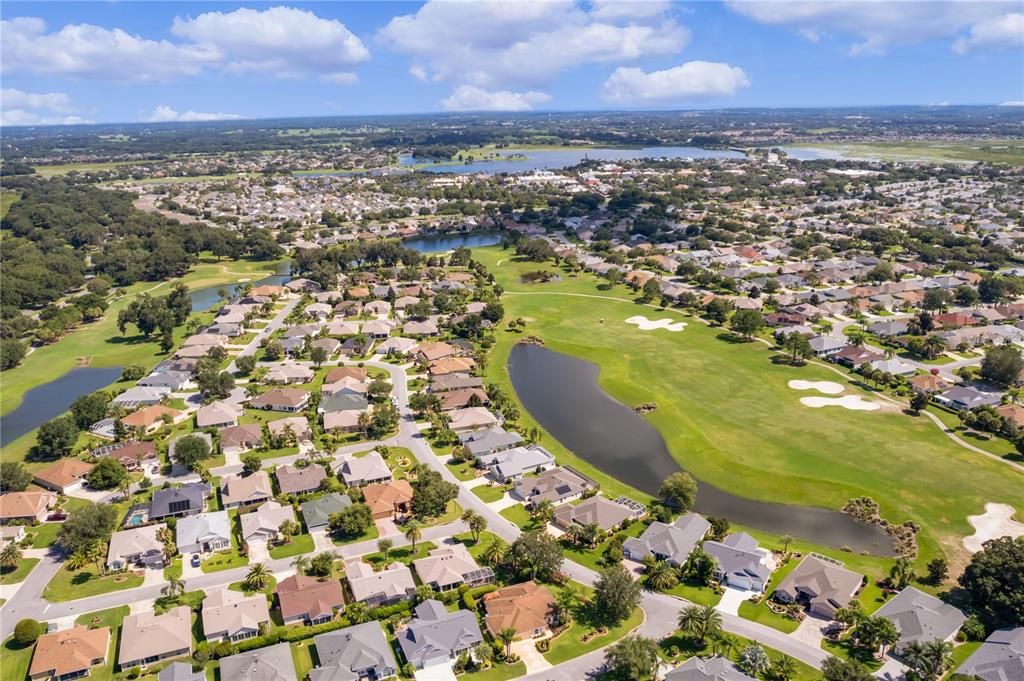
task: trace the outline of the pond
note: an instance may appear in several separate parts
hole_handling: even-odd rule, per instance
[[[698,147],[659,146],[640,148],[600,148],[582,147],[578,149],[546,149],[537,150],[503,149],[498,152],[502,157],[514,156],[526,158],[481,160],[458,164],[425,164],[417,170],[428,172],[467,174],[472,173],[514,173],[545,169],[556,169],[574,166],[586,159],[611,162],[622,161],[644,158],[701,159],[746,158],[742,152],[722,149],[705,149]],[[423,160],[413,158],[411,154],[399,157],[400,165],[407,166],[423,164]]]
[[[604,392],[598,384],[599,366],[537,345],[517,344],[511,352],[508,368],[514,389],[525,408],[552,436],[578,456],[614,478],[655,497],[662,481],[671,474],[681,470],[660,434],[646,419]],[[857,522],[848,515],[829,509],[761,502],[740,497],[698,480],[698,495],[695,510],[703,515],[724,517],[737,524],[772,533],[784,534],[827,546],[846,547],[876,555],[893,556],[891,541],[882,529]]]
[[[403,246],[422,253],[434,253],[450,251],[460,247],[473,248],[491,246],[499,243],[501,239],[500,235],[494,232],[472,232],[470,233],[455,233],[420,236],[404,241]]]
[[[0,446],[4,446],[37,428],[45,422],[67,411],[73,401],[78,397],[98,390],[116,381],[122,373],[122,367],[78,367],[47,383],[27,391],[22,402],[17,408],[0,418]]]
[[[283,260],[276,266],[274,274],[249,282],[243,282],[233,285],[221,285],[197,289],[190,293],[193,312],[199,312],[208,310],[221,301],[218,291],[222,289],[229,291],[231,296],[236,295],[243,283],[251,283],[254,287],[264,285],[281,285],[290,280],[290,269],[291,261]]]

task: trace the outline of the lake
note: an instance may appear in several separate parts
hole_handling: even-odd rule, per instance
[[[473,232],[469,233],[456,233],[420,236],[404,241],[402,245],[410,249],[423,253],[434,253],[450,251],[460,247],[474,248],[491,246],[497,244],[501,241],[501,236],[494,232]]]
[[[17,408],[0,418],[0,446],[4,446],[37,428],[45,422],[67,411],[73,401],[78,397],[98,390],[116,381],[122,373],[122,367],[79,367],[71,370],[54,380],[27,391],[22,402]]]
[[[519,344],[512,349],[508,369],[514,389],[525,408],[553,437],[578,456],[608,475],[641,491],[656,496],[662,481],[682,468],[669,452],[661,435],[646,419],[604,392],[598,384],[599,366],[537,345]],[[703,515],[725,517],[733,523],[776,534],[784,534],[827,546],[846,547],[876,555],[893,556],[892,543],[883,529],[858,522],[848,515],[829,509],[761,502],[739,497],[698,479],[698,494],[695,510]]]
[[[525,155],[526,159],[508,159],[478,160],[470,163],[426,165],[417,169],[426,172],[469,174],[474,173],[517,173],[543,169],[558,169],[574,166],[586,159],[611,162],[632,160],[642,158],[697,159],[744,159],[745,153],[721,149],[705,149],[697,147],[659,146],[633,149],[619,148],[582,147],[578,149],[531,150],[503,149],[498,153],[503,156]],[[424,162],[409,155],[399,157],[399,165],[410,166]]]
[[[221,285],[197,289],[189,293],[192,303],[192,309],[195,313],[208,310],[221,301],[218,291],[222,289],[227,290],[232,297],[238,292],[244,283],[250,283],[254,287],[264,285],[281,285],[290,280],[290,261],[285,260],[277,264],[275,274],[269,275],[260,279],[248,282],[243,282],[233,285]]]

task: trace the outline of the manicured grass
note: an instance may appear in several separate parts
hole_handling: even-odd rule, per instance
[[[718,604],[721,599],[722,595],[709,586],[703,585],[691,580],[685,580],[666,593],[668,593],[687,600],[698,605],[707,605],[714,606]]]
[[[477,672],[466,673],[458,677],[462,681],[505,681],[525,677],[527,673],[526,664],[520,661],[514,664],[498,664],[488,669]]]
[[[411,545],[392,548],[388,553],[386,561],[383,553],[378,552],[367,555],[363,557],[363,561],[372,564],[376,569],[380,569],[394,562],[398,562],[407,565],[411,565],[412,561],[426,557],[429,551],[435,549],[437,545],[428,541],[418,541],[414,552]]]
[[[855,660],[867,666],[871,671],[875,671],[881,667],[882,663],[873,655],[871,651],[853,646],[850,641],[848,632],[838,641],[834,642],[826,638],[822,640],[822,649],[835,656],[851,660]]]
[[[375,524],[371,524],[363,534],[355,537],[349,537],[342,539],[338,539],[331,535],[330,536],[332,543],[337,546],[341,546],[347,544],[375,539],[380,535]]]
[[[301,554],[312,552],[315,548],[312,536],[308,534],[302,534],[292,537],[289,543],[274,547],[269,550],[269,554],[272,559],[277,559],[295,556]]]
[[[233,548],[232,550],[219,552],[215,553],[201,563],[201,569],[203,573],[209,573],[246,566],[248,562],[246,557],[240,555],[237,550]]]
[[[1024,147],[1019,140],[1010,139],[972,140],[963,141],[917,141],[854,143],[803,143],[796,145],[824,149],[833,149],[849,157],[858,158],[875,158],[883,160],[918,160],[939,162],[972,161],[983,161],[999,164],[1019,165],[1024,163]]]
[[[181,605],[185,605],[194,611],[198,611],[206,595],[204,591],[200,590],[186,592],[173,598],[163,597],[157,599],[154,603],[154,613],[161,614]]]
[[[171,563],[164,568],[164,577],[166,581],[174,578],[179,578],[183,575],[182,557],[177,555],[171,562]]]
[[[506,491],[506,487],[499,485],[480,485],[471,490],[474,494],[486,503],[494,502],[500,500],[504,495]]]
[[[250,589],[244,580],[232,583],[228,587],[228,589],[249,595],[256,593],[262,593],[266,595],[272,594],[276,588],[277,582],[276,578],[269,574],[266,586],[258,590],[254,590]]]
[[[672,455],[698,478],[752,499],[838,509],[852,497],[870,496],[880,503],[883,516],[895,522],[911,520],[920,525],[921,562],[944,552],[956,567],[967,559],[960,538],[973,532],[965,518],[982,512],[985,502],[1000,501],[1024,510],[1024,474],[958,446],[927,420],[910,418],[898,410],[870,412],[806,408],[787,384],[790,379],[844,381],[848,394],[868,394],[816,362],[796,368],[770,361],[777,352],[762,343],[731,344],[718,339],[721,332],[691,318],[683,333],[645,332],[623,322],[639,308],[622,302],[629,291],[621,286],[605,291],[597,289],[598,280],[588,275],[542,285],[525,285],[518,280],[522,272],[555,265],[513,262],[509,250],[474,248],[474,257],[484,263],[507,292],[503,299],[507,316],[529,318],[524,334],[498,332],[485,376],[514,396],[505,366],[513,344],[524,335],[541,336],[549,348],[600,364],[600,386],[612,396],[627,406],[654,401],[659,407],[646,417],[661,432]],[[630,491],[573,455],[548,435],[542,442],[560,460],[596,476],[608,496]],[[538,425],[523,411],[520,427]],[[617,300],[558,295],[564,293],[611,297]],[[656,314],[677,318],[680,313],[668,310]]]
[[[119,645],[120,633],[123,619],[130,614],[130,608],[126,606],[119,606],[106,610],[98,611],[82,615],[76,620],[76,624],[97,628],[107,626],[111,629],[110,643],[107,658],[107,664],[91,669],[89,679],[101,681],[109,681],[115,677],[115,670]]]
[[[34,645],[22,646],[11,637],[4,642],[2,648],[2,657],[3,661],[0,665],[0,681],[23,681],[27,678],[33,652]]]
[[[795,620],[776,614],[769,609],[765,602],[755,603],[745,599],[739,606],[738,613],[741,617],[773,628],[784,633],[790,633],[798,628],[799,622]]]
[[[533,519],[525,508],[520,504],[516,504],[500,511],[500,515],[502,516],[525,531],[540,529],[540,524]]]
[[[439,516],[428,518],[421,521],[422,527],[441,525],[449,523],[459,519],[462,513],[462,508],[456,501],[450,501],[444,513]]]
[[[23,558],[16,568],[10,570],[6,569],[0,569],[0,584],[6,585],[19,583],[25,579],[34,567],[38,564],[40,559],[36,558]]]
[[[455,476],[459,480],[465,482],[475,479],[477,476],[474,469],[470,463],[451,463],[449,460],[445,465]]]
[[[309,673],[319,662],[315,647],[311,638],[303,641],[292,642],[290,646],[297,679],[301,681],[305,679]]]
[[[122,572],[99,576],[94,565],[89,565],[78,571],[73,572],[63,567],[59,570],[43,591],[43,597],[52,602],[56,602],[80,599],[112,592],[136,588],[143,584],[143,576],[136,572]]]
[[[701,645],[695,640],[677,631],[661,641],[662,657],[672,665],[677,666],[687,659],[695,655],[710,657],[714,652],[709,644]],[[791,681],[821,681],[821,672],[794,658],[789,658],[795,663],[796,673]],[[729,638],[733,644],[729,651],[720,651],[736,663],[743,649],[755,642],[742,636],[728,634]],[[782,653],[772,648],[762,646],[772,662],[783,656]],[[679,651],[678,655],[672,657],[669,653],[674,646]]]
[[[617,534],[626,537],[638,537],[647,527],[643,522],[634,522],[626,529],[610,535],[594,548],[573,544],[567,540],[563,540],[562,545],[567,559],[595,570],[600,570],[605,567],[601,562],[607,549]]]
[[[484,530],[479,535],[478,540],[474,541],[471,533],[467,533],[455,536],[454,538],[466,546],[470,554],[479,562],[486,548],[498,537],[491,532]]]
[[[605,647],[623,637],[642,623],[644,615],[642,609],[636,608],[629,618],[603,635],[593,637],[585,643],[581,642],[580,638],[588,632],[593,631],[593,627],[578,621],[574,621],[571,626],[551,642],[549,651],[542,656],[551,663],[556,665],[594,650]]]
[[[951,666],[951,670],[956,670],[983,644],[980,642],[969,641],[955,645],[952,656],[953,660]]]

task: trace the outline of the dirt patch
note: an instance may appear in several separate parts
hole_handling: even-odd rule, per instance
[[[79,367],[86,367],[91,364],[92,356],[81,356],[75,358],[76,366]]]

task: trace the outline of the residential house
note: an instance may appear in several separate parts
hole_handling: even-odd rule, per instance
[[[0,546],[6,543],[20,543],[28,536],[24,525],[4,525],[0,527]]]
[[[836,363],[849,368],[857,368],[866,363],[870,364],[877,361],[885,359],[884,355],[861,346],[860,347],[851,345],[844,348],[829,357],[830,360]]]
[[[1013,681],[1024,678],[1024,625],[1009,629],[1001,629],[993,632],[976,651],[955,670],[957,674],[983,681]]]
[[[260,470],[247,476],[237,474],[227,475],[223,477],[220,483],[221,500],[224,508],[228,509],[263,503],[269,500],[273,495],[272,487],[268,473],[264,470]]]
[[[557,623],[557,603],[550,591],[545,587],[531,581],[508,586],[484,595],[485,621],[486,626],[496,640],[502,630],[509,628],[515,629],[518,640],[542,637],[550,632],[550,627]]]
[[[702,516],[692,513],[682,515],[669,525],[658,521],[652,522],[638,538],[627,538],[623,544],[623,553],[626,558],[639,562],[650,556],[659,561],[664,560],[675,566],[683,566],[692,552],[705,537],[711,526],[709,522]]]
[[[341,583],[333,578],[319,579],[314,577],[297,574],[280,581],[276,588],[283,624],[302,623],[312,625],[323,623],[331,620],[335,613],[343,609],[344,601]]]
[[[417,670],[440,665],[447,665],[461,654],[472,650],[483,638],[475,614],[467,610],[457,610],[450,613],[441,602],[431,599],[425,601],[414,609],[415,615],[406,628],[397,633],[398,641],[405,657]]]
[[[393,479],[391,470],[380,453],[375,450],[359,457],[349,454],[343,455],[341,462],[336,471],[337,476],[344,481],[347,486],[361,487],[368,484],[380,483]]]
[[[953,385],[940,375],[929,373],[910,377],[908,383],[914,391],[930,395],[934,393],[941,392],[949,389]]]
[[[223,428],[238,425],[238,420],[244,412],[243,408],[236,404],[219,400],[203,406],[196,411],[196,423],[198,428]]]
[[[758,681],[753,677],[743,672],[729,659],[719,656],[714,656],[710,658],[702,658],[695,656],[687,660],[677,668],[667,673],[664,677],[664,681]]]
[[[505,430],[499,426],[463,433],[459,435],[460,442],[470,454],[477,457],[507,449],[519,445],[524,441],[521,435],[515,432]]]
[[[882,358],[871,363],[872,369],[895,376],[913,376],[917,370],[915,366],[898,358],[886,359]]]
[[[378,681],[396,676],[398,671],[398,665],[391,647],[384,635],[381,625],[376,620],[318,635],[313,639],[320,665],[309,672],[310,681],[341,681],[345,679],[357,680],[366,679]]]
[[[915,641],[925,643],[935,640],[951,641],[967,618],[961,611],[933,596],[908,586],[879,608],[873,615],[889,618],[894,624],[900,635],[899,641],[894,648],[899,652],[908,644]]]
[[[139,428],[145,433],[152,433],[161,429],[165,423],[165,419],[171,423],[177,423],[187,417],[187,413],[161,405],[152,405],[137,410],[121,419],[123,425],[132,429]]]
[[[219,681],[298,681],[292,656],[292,649],[288,643],[279,643],[274,645],[256,649],[251,651],[221,658],[219,662]]]
[[[716,564],[715,577],[724,585],[752,591],[763,591],[771,573],[771,568],[767,562],[765,553],[759,549],[757,540],[742,531],[728,536],[722,541],[706,541],[703,545],[703,551],[713,558]]]
[[[410,513],[413,494],[412,487],[406,479],[392,480],[382,484],[370,484],[363,488],[364,501],[369,507],[374,519],[398,518]]]
[[[309,531],[324,529],[328,526],[329,516],[342,510],[352,505],[352,500],[348,496],[333,492],[318,498],[304,502],[300,506],[303,518]]]
[[[303,410],[309,402],[309,393],[305,390],[282,388],[275,388],[250,400],[250,407],[257,409],[270,410],[294,413]]]
[[[982,392],[972,387],[966,386],[955,386],[933,397],[936,402],[956,411],[970,410],[980,406],[996,406],[1001,404],[1002,399],[999,393]]]
[[[153,405],[160,402],[171,393],[171,389],[164,386],[152,387],[140,386],[130,388],[113,398],[112,404],[130,408],[142,405]],[[205,352],[200,356],[205,356]]]
[[[208,553],[231,549],[231,532],[230,521],[227,511],[216,511],[179,518],[176,525],[176,541],[179,551],[182,555],[189,554]]]
[[[860,588],[863,582],[863,576],[846,568],[837,561],[812,553],[804,558],[799,565],[786,576],[774,591],[773,598],[784,603],[797,603],[805,607],[812,614],[829,619],[834,618],[836,611],[847,606]]]
[[[324,397],[330,397],[340,393],[344,393],[365,396],[368,389],[368,384],[364,381],[350,377],[344,377],[331,383],[324,382],[321,387],[321,392]],[[365,398],[360,403],[356,403],[355,408],[361,410],[365,410],[367,406]]]
[[[480,377],[457,373],[434,377],[432,380],[429,387],[430,392],[441,393],[456,390],[461,390],[475,388],[483,388],[484,384],[483,379]]]
[[[281,494],[293,494],[298,495],[310,493],[319,490],[323,482],[327,477],[326,469],[321,465],[314,462],[304,467],[289,465],[281,465],[274,471]]]
[[[77,624],[72,628],[44,634],[37,639],[28,673],[28,677],[34,681],[46,679],[61,681],[88,676],[93,668],[105,665],[109,647],[111,631],[109,626],[92,629]]]
[[[126,616],[122,622],[118,660],[119,667],[123,670],[147,665],[170,658],[192,655],[192,609],[185,605],[181,605],[159,615],[151,610]]]
[[[479,407],[487,405],[490,401],[485,391],[480,388],[461,388],[437,393],[440,403],[440,407],[441,411],[449,411],[471,407]]]
[[[262,627],[268,626],[270,622],[270,615],[266,596],[260,592],[250,596],[225,588],[210,591],[203,601],[201,615],[204,636],[207,641],[237,641],[255,637],[259,635]]]
[[[86,476],[94,465],[74,458],[67,458],[59,461],[38,472],[34,475],[33,480],[39,486],[64,494],[80,489],[84,484]]]
[[[401,337],[390,337],[376,346],[376,351],[384,356],[403,357],[415,352],[419,345],[417,340]]]
[[[312,430],[307,419],[302,416],[296,416],[270,421],[266,424],[271,435],[278,438],[286,438],[290,435],[296,443],[310,441],[312,434]]]
[[[457,588],[463,584],[473,587],[491,583],[494,578],[494,572],[489,568],[480,568],[463,543],[455,543],[442,546],[429,551],[428,556],[413,561],[413,566],[422,583],[427,584],[437,591],[447,591]]]
[[[271,384],[298,384],[311,382],[315,376],[315,372],[307,366],[290,363],[285,363],[273,367],[268,370],[264,379],[265,382]]]
[[[243,541],[247,543],[256,542],[267,542],[277,537],[281,524],[287,521],[296,521],[295,513],[291,505],[283,505],[275,501],[271,500],[263,503],[251,512],[243,513],[239,516]]]
[[[225,427],[219,430],[219,444],[221,452],[226,455],[238,455],[264,445],[264,436],[260,424],[249,424]]]
[[[429,319],[421,321],[412,320],[405,322],[402,329],[402,333],[408,336],[421,337],[430,337],[438,335],[439,329],[436,321]]]
[[[428,363],[456,356],[458,352],[457,348],[445,342],[421,342],[415,353],[417,360]]]
[[[20,522],[33,523],[40,523],[45,521],[50,509],[56,502],[56,494],[45,491],[27,491],[23,492],[8,492],[0,495],[0,523]]]
[[[582,526],[595,525],[603,532],[608,532],[618,528],[632,517],[633,510],[600,496],[594,496],[575,505],[567,504],[559,506],[556,510],[552,521],[555,526],[563,530],[567,530],[574,524]]]
[[[167,370],[152,374],[137,381],[137,386],[148,387],[167,388],[172,392],[178,392],[187,388],[191,382],[191,372]]]
[[[466,357],[452,357],[430,362],[428,366],[428,371],[431,377],[434,377],[457,373],[461,374],[473,372],[476,368],[476,364],[473,359]]]
[[[500,483],[505,483],[519,479],[527,473],[538,473],[554,467],[556,463],[553,455],[541,446],[537,445],[531,445],[524,447],[514,447],[480,455],[477,458],[479,466],[489,469],[489,474]]]
[[[140,565],[150,568],[163,568],[165,564],[164,545],[158,536],[161,531],[167,529],[166,524],[161,523],[139,527],[114,532],[109,541],[107,559],[107,569],[115,571],[125,569],[132,565]]]
[[[457,433],[463,431],[474,430],[493,427],[499,424],[499,419],[487,409],[483,407],[466,407],[468,408],[456,409],[449,412],[451,430]]]
[[[550,501],[557,504],[579,498],[589,489],[596,489],[596,483],[571,469],[563,467],[557,467],[543,472],[536,477],[526,477],[519,480],[515,488],[515,494],[528,505],[533,505],[542,501]]]
[[[197,514],[203,511],[206,499],[211,493],[210,484],[203,482],[189,483],[177,488],[158,489],[153,492],[150,502],[148,516],[150,520],[157,520],[169,517],[180,517]]]
[[[832,336],[818,336],[810,339],[809,342],[812,352],[819,358],[826,358],[836,354],[846,347],[847,343],[843,340]]]
[[[129,440],[123,442],[106,445],[95,450],[91,453],[96,457],[109,456],[119,462],[129,471],[135,471],[142,470],[146,465],[158,463],[159,457],[155,441],[147,441]]]
[[[381,571],[375,571],[371,565],[358,560],[353,560],[346,563],[346,574],[353,597],[358,602],[365,603],[369,607],[378,607],[410,598],[415,591],[415,584],[411,570],[401,563],[393,562]]]
[[[178,662],[174,662],[160,670],[157,676],[157,681],[206,681],[206,674],[204,669],[197,672],[192,672],[192,663]]]

